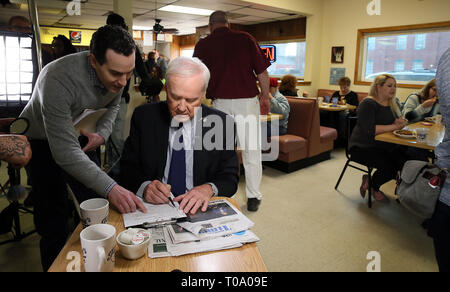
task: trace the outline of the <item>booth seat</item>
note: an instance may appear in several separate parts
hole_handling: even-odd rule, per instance
[[[289,173],[307,166],[326,160],[330,158],[330,152],[332,151],[334,142],[337,138],[337,132],[334,128],[321,127],[317,99],[313,98],[297,98],[287,97],[290,105],[290,112],[288,124],[287,135],[272,137],[272,142],[279,142],[279,153],[277,161],[268,161],[263,164]]]

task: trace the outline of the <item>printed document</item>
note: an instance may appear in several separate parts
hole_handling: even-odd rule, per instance
[[[136,197],[142,201],[147,210],[147,213],[144,213],[138,210],[132,213],[123,214],[125,229],[131,226],[140,225],[146,223],[164,223],[169,221],[173,221],[180,218],[185,218],[186,216],[183,211],[179,209],[179,204],[175,201],[175,207],[169,204],[156,205],[144,202],[141,198]]]

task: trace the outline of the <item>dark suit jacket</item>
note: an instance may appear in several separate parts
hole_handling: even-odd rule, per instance
[[[163,177],[166,164],[169,134],[169,129],[171,118],[166,101],[154,104],[146,104],[136,108],[131,119],[130,134],[125,143],[120,166],[120,185],[136,193],[144,181],[159,179]],[[206,150],[204,146],[199,150],[194,149],[193,173],[194,187],[209,182],[214,183],[218,189],[218,196],[230,197],[236,193],[238,182],[238,161],[236,152],[234,149],[235,141],[234,120],[231,124],[233,137],[232,150]],[[197,117],[197,125],[202,124],[201,133],[195,133],[196,140],[204,137],[213,127],[208,127],[203,123],[209,115],[214,115],[222,120],[223,130],[223,146],[227,145],[225,140],[227,124],[225,120],[231,117],[222,112],[202,105],[202,115]],[[230,127],[230,121],[227,126]]]

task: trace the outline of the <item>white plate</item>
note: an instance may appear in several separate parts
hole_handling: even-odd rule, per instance
[[[399,133],[398,132],[402,130],[396,130],[392,133],[396,136],[402,138],[406,138],[410,139],[415,138],[417,137],[412,133],[411,135],[407,135]]]

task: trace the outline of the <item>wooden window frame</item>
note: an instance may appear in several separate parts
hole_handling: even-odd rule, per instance
[[[450,28],[450,21],[446,21],[444,22],[440,22],[423,24],[409,25],[386,27],[375,28],[365,29],[359,29],[357,33],[356,56],[355,62],[354,81],[354,85],[365,85],[370,86],[372,82],[362,81],[360,77],[360,73],[362,69],[362,65],[361,63],[363,55],[362,49],[363,50],[362,42],[365,34],[372,33],[396,32],[417,30],[439,28]],[[396,87],[405,88],[422,88],[424,84],[414,84],[398,83]]]

